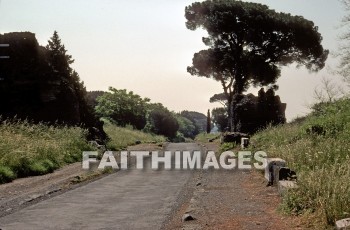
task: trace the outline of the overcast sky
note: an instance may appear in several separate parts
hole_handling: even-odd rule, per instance
[[[109,86],[121,89],[131,90],[144,97],[149,97],[154,102],[161,102],[170,109],[175,111],[190,110],[206,113],[207,109],[219,106],[219,104],[209,104],[209,99],[213,94],[222,92],[221,85],[213,80],[192,76],[186,72],[187,66],[191,65],[193,54],[205,48],[200,39],[206,35],[205,31],[190,31],[185,27],[184,8],[195,1],[187,0],[47,0],[0,0],[0,33],[19,31],[29,31],[35,33],[40,45],[46,45],[54,30],[57,30],[68,51],[76,61],[73,65],[89,90],[107,90]],[[339,25],[344,12],[339,0],[252,0],[266,5],[275,10],[303,16],[307,19],[314,21],[324,38],[323,44],[325,48],[335,51],[338,45]],[[326,70],[311,75],[306,69],[296,69],[292,66],[282,70],[282,75],[278,82],[280,88],[277,92],[283,102],[287,103],[286,115],[289,120],[297,116],[305,115],[308,111],[306,106],[313,101],[313,91],[320,83],[322,77],[334,78],[339,82],[338,77],[333,76]],[[334,61],[331,56],[327,63],[334,65]],[[249,92],[257,92],[253,89]]]

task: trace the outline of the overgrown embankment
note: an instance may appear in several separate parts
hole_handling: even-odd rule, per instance
[[[104,129],[110,139],[107,144],[107,149],[114,150],[119,150],[124,149],[130,145],[134,145],[138,141],[142,143],[150,143],[154,142],[157,143],[161,143],[166,141],[166,137],[157,135],[150,133],[146,133],[138,130],[134,130],[131,126],[123,127],[119,127],[115,125],[111,122],[107,120],[104,120]]]
[[[10,182],[16,178],[23,177],[47,174],[67,164],[80,161],[82,156],[83,151],[94,150],[94,147],[87,142],[86,137],[86,131],[80,127],[49,126],[45,124],[31,124],[25,121],[4,121],[0,126],[0,184]],[[142,143],[149,143],[154,142],[158,143],[166,141],[165,137],[142,132],[131,128],[122,128],[117,126],[106,120],[104,128],[110,139],[107,143],[107,149],[114,150],[119,150],[135,144],[137,140]]]
[[[86,133],[83,129],[76,127],[56,127],[43,124],[31,124],[25,121],[4,121],[0,126],[0,183],[4,183],[9,182],[16,178],[37,175],[41,175],[52,172],[66,164],[76,162],[81,160],[82,152],[93,149],[88,143],[85,138]]]
[[[344,218],[350,217],[350,109],[350,99],[342,99],[332,103],[328,103],[318,104],[313,107],[313,112],[304,119],[281,126],[277,127],[271,127],[258,133],[252,138],[252,142],[256,150],[263,150],[267,152],[269,157],[279,157],[285,159],[289,167],[297,171],[299,189],[293,190],[289,192],[284,196],[281,208],[285,211],[292,214],[302,214],[310,217],[309,220],[313,226],[322,226],[333,225],[335,221]]]

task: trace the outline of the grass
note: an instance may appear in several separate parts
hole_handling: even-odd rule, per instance
[[[67,164],[81,161],[82,151],[90,151],[95,149],[86,141],[86,131],[78,127],[59,127],[49,126],[45,124],[31,124],[26,121],[5,121],[0,124],[0,184],[10,182],[16,178],[39,175],[50,173],[59,168]],[[109,135],[110,139],[107,145],[108,149],[117,150],[122,149],[134,144],[137,140],[144,143],[159,142],[163,142],[167,139],[161,136],[158,136],[134,130],[131,128],[124,128],[118,127],[105,120],[105,131]]]
[[[0,183],[7,183],[19,177],[23,177],[30,176],[47,174],[67,164],[79,161],[81,160],[82,151],[93,150],[85,139],[85,131],[77,127],[55,127],[42,124],[31,124],[25,121],[4,121],[0,126]]]
[[[108,120],[104,120],[104,129],[110,139],[108,143],[107,144],[107,148],[114,151],[119,150],[125,149],[127,147],[131,145],[135,145],[136,142],[139,141],[142,143],[161,143],[166,141],[165,137],[152,134],[143,132],[138,130],[135,130],[131,127],[119,127],[113,124],[109,121]]]
[[[215,133],[209,133],[209,134],[205,132],[199,134],[195,137],[195,141],[202,142],[207,142],[211,139],[213,139],[218,140],[221,134],[219,133],[213,134]]]
[[[281,209],[287,213],[291,214],[308,216],[312,226],[325,229],[334,224],[336,220],[350,217],[350,108],[350,99],[342,99],[332,103],[325,103],[314,106],[314,111],[308,116],[300,121],[276,127],[270,127],[260,132],[253,136],[251,141],[255,149],[266,151],[269,157],[279,157],[286,160],[288,166],[297,171],[299,189],[289,191],[283,198]]]

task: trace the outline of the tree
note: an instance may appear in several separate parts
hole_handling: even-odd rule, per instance
[[[179,125],[178,121],[175,116],[175,114],[171,112],[160,103],[154,103],[148,105],[148,115],[147,124],[145,128],[145,131],[149,131],[158,135],[163,135],[171,139],[175,138],[178,130],[179,130]]]
[[[212,117],[213,123],[217,125],[218,126],[218,130],[222,132],[225,131],[226,128],[228,123],[227,109],[222,107],[220,108],[214,108],[212,111]]]
[[[206,132],[209,134],[211,131],[211,122],[210,111],[208,108],[207,117],[207,125]]]
[[[185,110],[180,113],[180,115],[190,120],[195,126],[194,136],[195,136],[200,133],[206,131],[206,117],[204,114],[197,112],[193,111],[189,111]]]
[[[79,96],[85,96],[78,93],[85,94],[85,87],[81,83],[78,74],[70,66],[74,61],[71,55],[68,55],[64,45],[62,43],[57,31],[54,31],[53,36],[48,40],[48,44],[46,48],[48,52],[48,63],[51,69],[51,73],[48,77],[48,82],[47,88],[51,90],[56,98],[57,99],[51,102],[48,106],[52,108],[63,112],[56,114],[51,114],[59,121],[63,121],[69,124],[76,124],[81,122],[80,111]]]
[[[101,96],[106,92],[102,91],[88,91],[87,94],[87,101],[88,105],[92,107],[93,108],[95,108],[97,105],[97,98]]]
[[[0,43],[10,44],[11,48],[7,50],[9,56],[14,57],[0,63],[0,70],[2,77],[4,77],[3,81],[0,80],[0,115],[6,118],[28,119],[33,122],[43,122],[53,124],[78,125],[89,130],[88,138],[104,140],[106,136],[102,128],[102,123],[95,117],[92,108],[86,103],[86,90],[83,82],[81,82],[78,73],[69,66],[73,63],[72,57],[67,52],[59,37],[56,30],[45,48],[39,45],[33,33],[27,32],[17,32],[0,35]]]
[[[73,69],[69,66],[74,63],[72,56],[67,54],[67,51],[62,43],[57,31],[54,31],[53,36],[48,40],[48,44],[46,47],[47,50],[49,50],[49,61],[50,65],[53,69],[53,70],[57,75],[61,75],[66,78],[68,79],[68,76],[72,73]]]
[[[348,83],[349,87],[350,85],[350,34],[349,30],[350,22],[350,0],[341,0],[341,1],[345,7],[346,12],[347,12],[346,16],[342,19],[342,27],[343,27],[348,31],[340,35],[341,42],[339,46],[339,51],[337,55],[340,57],[340,61],[337,72],[343,77],[344,81]]]
[[[183,134],[183,136],[187,138],[190,138],[195,139],[193,138],[197,135],[196,131],[196,127],[194,123],[192,121],[185,117],[181,116],[181,114],[176,114],[176,118],[179,125],[179,129],[178,131]]]
[[[97,114],[102,117],[106,117],[110,118],[115,121],[118,125],[123,126],[130,124],[135,128],[140,130],[144,128],[146,124],[147,103],[151,100],[147,98],[142,98],[138,95],[133,93],[132,91],[128,92],[124,89],[120,90],[110,87],[108,92],[97,98],[98,105],[94,108]]]
[[[330,79],[323,77],[321,81],[321,86],[314,89],[314,98],[316,101],[316,103],[329,103],[333,102],[338,99],[344,96],[345,94],[344,90],[334,82]]]
[[[209,103],[213,103],[218,102],[224,106],[226,108],[228,108],[227,102],[227,98],[225,94],[226,93],[218,93],[220,94],[216,94],[211,97],[209,101],[211,102]]]
[[[280,67],[296,62],[298,66],[304,66],[311,71],[317,71],[323,68],[329,52],[323,49],[321,43],[322,37],[314,23],[299,16],[294,16],[284,13],[278,13],[261,4],[238,1],[216,0],[208,0],[203,2],[196,2],[185,8],[186,25],[191,31],[201,27],[208,32],[208,37],[203,37],[203,43],[210,48],[194,54],[192,65],[186,69],[191,75],[210,78],[220,82],[227,100],[229,123],[230,130],[235,131],[237,118],[234,117],[234,105],[239,103],[239,96],[251,86],[268,86],[274,84],[280,75]]]

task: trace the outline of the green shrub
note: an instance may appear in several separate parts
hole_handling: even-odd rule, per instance
[[[6,183],[10,182],[15,179],[16,176],[14,172],[8,167],[0,165],[0,184],[5,183]]]
[[[228,143],[223,143],[220,147],[220,152],[223,152],[235,149],[237,146],[237,144],[233,142],[226,142]]]

